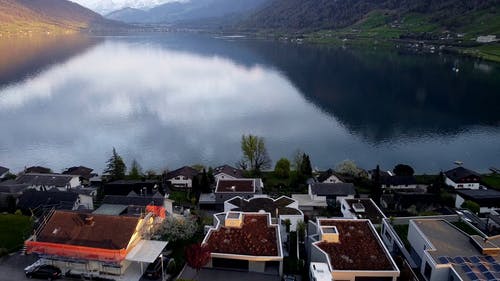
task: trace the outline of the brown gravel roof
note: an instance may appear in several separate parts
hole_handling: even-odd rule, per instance
[[[332,243],[322,242],[315,244],[329,255],[333,270],[394,270],[393,266],[380,243],[371,229],[368,221],[344,220],[320,220],[320,226],[336,226],[339,233],[339,243]]]
[[[56,211],[51,217],[40,233],[37,237],[37,241],[44,242],[81,246],[104,249],[125,249],[135,231],[140,218],[132,217],[88,214],[73,212]]]
[[[278,256],[277,233],[277,227],[268,225],[268,214],[243,214],[243,224],[241,228],[233,228],[221,227],[217,230],[211,232],[207,242],[206,241],[209,250],[214,253],[234,254],[256,256]]]
[[[215,192],[254,192],[255,190],[255,184],[254,186],[255,181],[252,179],[227,180],[222,180],[222,179],[218,181]],[[232,187],[234,187],[234,191],[233,189]]]

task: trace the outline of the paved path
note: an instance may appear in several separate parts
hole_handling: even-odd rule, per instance
[[[32,255],[21,255],[15,252],[15,254],[7,256],[0,258],[0,280],[5,281],[10,281],[31,280],[26,278],[24,272],[24,268],[29,265],[30,265],[38,259]]]

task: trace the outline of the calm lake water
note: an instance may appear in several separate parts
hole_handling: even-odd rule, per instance
[[[274,162],[281,157],[290,157],[299,149],[310,154],[314,166],[320,168],[333,167],[344,159],[351,159],[364,168],[373,168],[378,164],[388,170],[400,162],[415,166],[417,172],[428,173],[450,168],[455,160],[463,161],[467,167],[483,171],[492,166],[500,167],[500,65],[492,63],[443,55],[415,55],[401,51],[357,50],[186,34],[162,34],[137,36],[92,38],[77,37],[12,40],[0,39],[0,163],[16,172],[29,165],[45,165],[56,171],[75,165],[86,165],[101,173],[114,146],[129,165],[134,158],[146,169],[173,169],[185,164],[202,163],[206,165],[233,164],[241,158],[240,145],[241,135],[250,133],[263,136]],[[452,71],[453,66],[461,70],[457,73]]]

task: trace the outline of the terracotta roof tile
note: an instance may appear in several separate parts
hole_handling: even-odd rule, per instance
[[[215,192],[248,192],[254,192],[255,190],[255,180],[253,179],[248,179],[228,180],[224,180],[222,179],[218,181]]]
[[[72,245],[114,250],[119,249],[125,249],[134,233],[139,220],[138,218],[132,217],[115,216],[91,214],[87,214],[72,212],[56,211],[51,217],[40,233],[37,237],[37,241],[44,242]]]

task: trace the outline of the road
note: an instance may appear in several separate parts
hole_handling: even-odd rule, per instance
[[[31,280],[25,277],[23,269],[27,266],[33,263],[37,260],[35,256],[29,255],[31,256],[21,255],[15,252],[15,254],[7,256],[0,258],[0,280],[5,281]]]

